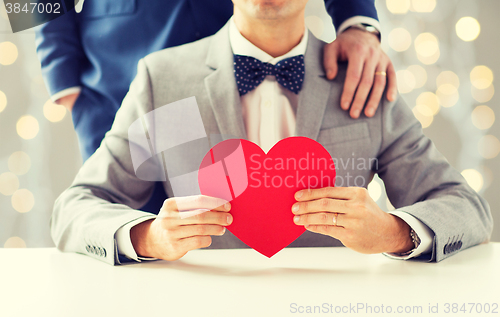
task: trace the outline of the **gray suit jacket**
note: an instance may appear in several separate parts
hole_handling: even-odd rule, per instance
[[[336,162],[338,179],[337,186],[367,186],[375,171],[383,179],[390,200],[395,207],[412,215],[428,226],[435,233],[432,254],[422,260],[440,261],[458,251],[488,240],[492,230],[492,218],[488,205],[448,163],[424,134],[419,123],[401,98],[394,102],[383,101],[374,117],[354,120],[338,106],[345,76],[345,67],[341,67],[339,74],[333,82],[325,78],[322,63],[323,43],[310,34],[305,60],[306,71],[296,116],[296,135],[309,137],[318,141],[328,150]],[[233,58],[226,26],[213,36],[190,44],[160,51],[149,55],[139,62],[137,74],[110,130],[97,151],[82,167],[72,185],[56,201],[51,222],[51,234],[59,250],[86,254],[111,264],[120,264],[114,235],[122,225],[139,218],[154,218],[152,214],[136,210],[149,200],[155,184],[140,179],[135,175],[130,153],[127,131],[131,124],[141,116],[161,106],[192,96],[196,97],[207,134],[220,134],[246,138],[239,97],[233,73]],[[290,246],[338,246],[340,242],[328,236],[306,232]],[[213,237],[211,248],[235,248],[246,246],[227,230],[223,237]],[[169,197],[173,196],[170,184],[167,180],[164,186]]]

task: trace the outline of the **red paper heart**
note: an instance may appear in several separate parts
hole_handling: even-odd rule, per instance
[[[320,188],[334,185],[336,173],[334,163],[328,151],[319,143],[306,137],[290,137],[280,141],[266,154],[258,145],[246,140],[230,139],[215,145],[205,156],[200,166],[198,178],[201,193],[205,195],[222,198],[231,202],[232,207],[233,223],[227,227],[233,234],[250,247],[269,258],[287,246],[300,236],[305,230],[303,226],[296,225],[293,221],[292,205],[296,202],[293,195],[299,190],[309,188]]]

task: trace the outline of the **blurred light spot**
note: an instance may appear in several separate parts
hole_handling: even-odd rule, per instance
[[[370,196],[375,202],[378,201],[381,196],[382,192],[382,189],[379,183],[375,181],[371,181],[367,187],[368,191]]]
[[[482,189],[483,185],[483,178],[481,174],[481,173],[474,169],[467,169],[461,172],[462,175],[465,179],[471,188],[478,192]]]
[[[416,105],[424,105],[431,111],[432,115],[436,115],[439,112],[440,108],[439,100],[437,96],[434,93],[430,92],[423,92],[418,96],[416,101]]]
[[[471,88],[471,92],[473,97],[477,102],[481,103],[485,103],[489,101],[493,98],[494,94],[494,86],[492,83],[488,88],[484,89],[478,89],[474,87]]]
[[[451,84],[444,84],[439,86],[438,85],[438,89],[442,94],[451,95],[455,94],[458,92],[457,87]]]
[[[396,209],[395,208],[390,201],[388,197],[386,201],[387,211],[391,211]]]
[[[438,60],[440,56],[439,43],[437,38],[433,34],[429,33],[420,33],[415,40],[415,49],[417,53],[417,58],[424,64],[429,65],[434,63]]]
[[[489,87],[492,83],[494,78],[492,70],[486,66],[482,65],[476,67],[471,71],[470,75],[470,79],[473,86],[478,89],[485,89]]]
[[[320,17],[312,15],[305,18],[305,22],[308,28],[315,36],[319,38],[323,35],[324,31],[324,24],[323,20]]]
[[[19,189],[12,195],[11,199],[12,207],[17,211],[21,213],[25,213],[30,211],[33,207],[35,202],[33,194],[28,190],[26,189]]]
[[[6,173],[0,174],[0,193],[7,196],[12,195],[19,187],[19,181],[17,176],[13,173],[9,172],[4,172]]]
[[[423,104],[417,104],[413,109],[413,113],[415,117],[419,120],[422,126],[422,128],[426,128],[430,126],[432,124],[433,120],[433,112],[427,105]]]
[[[395,74],[397,75],[398,89],[401,94],[403,94],[411,92],[415,87],[415,79],[413,75],[410,71],[406,70],[400,70]]]
[[[412,41],[410,33],[404,28],[395,28],[389,33],[388,38],[388,42],[390,47],[394,50],[398,52],[406,51],[411,45]]]
[[[476,39],[480,33],[480,25],[478,21],[474,18],[472,17],[463,17],[457,22],[455,27],[456,31],[458,37],[464,41],[472,41]]]
[[[411,65],[406,69],[412,73],[415,79],[415,88],[420,88],[424,86],[426,84],[427,80],[427,73],[425,69],[422,66],[418,65]]]
[[[471,118],[474,125],[475,126],[479,129],[483,130],[488,129],[492,126],[495,121],[495,114],[493,110],[489,107],[485,105],[483,105],[475,108],[472,112]]]
[[[26,244],[24,240],[19,237],[13,236],[15,237],[11,237],[8,239],[7,240],[4,245],[4,248],[26,248]]]
[[[386,0],[386,5],[388,10],[393,14],[406,14],[410,8],[410,0]]]
[[[436,81],[437,86],[450,85],[455,88],[447,92],[450,94],[457,90],[458,89],[460,85],[460,81],[458,75],[451,71],[443,71],[437,76]]]
[[[487,159],[491,159],[497,157],[500,152],[500,142],[497,137],[496,137],[492,135],[485,135],[479,140],[478,145],[478,149],[479,153],[483,158]]]
[[[18,121],[16,125],[17,132],[20,137],[27,140],[32,139],[38,134],[39,130],[39,125],[37,120],[33,116],[27,115],[22,117],[18,120]]]
[[[7,102],[7,98],[5,94],[1,91],[0,92],[0,112],[1,112],[6,108]]]
[[[66,109],[64,106],[55,104],[49,99],[44,105],[43,109],[44,117],[51,122],[58,122],[62,120],[65,117],[66,113]]]
[[[438,42],[433,39],[432,37],[428,37],[428,40],[422,40],[422,38],[419,39],[422,41],[418,41],[416,44],[417,53],[425,57],[430,57],[434,55],[439,49],[439,47]]]
[[[8,160],[8,164],[9,170],[13,173],[18,175],[22,175],[26,174],[29,170],[31,166],[31,161],[29,156],[25,152],[19,151],[11,154]]]
[[[13,64],[16,60],[18,56],[18,51],[17,47],[14,43],[7,41],[0,43],[0,64],[3,65],[9,65]]]
[[[459,96],[457,88],[451,84],[446,84],[439,86],[436,92],[436,94],[439,100],[440,105],[444,107],[451,107],[455,105],[458,101],[459,100]]]
[[[426,13],[431,12],[435,9],[436,5],[436,0],[412,0],[411,5],[411,10],[417,12]]]

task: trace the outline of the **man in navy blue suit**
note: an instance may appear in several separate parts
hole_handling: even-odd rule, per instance
[[[225,24],[234,11],[231,0],[205,1],[179,0],[86,0],[80,13],[72,11],[37,28],[36,33],[37,52],[41,61],[43,75],[51,97],[55,102],[64,105],[71,111],[75,128],[79,139],[81,153],[85,161],[98,147],[105,134],[110,128],[115,115],[136,73],[136,65],[141,58],[154,51],[191,42],[213,34]],[[355,118],[359,116],[367,99],[364,115],[373,116],[387,83],[387,99],[393,100],[396,94],[395,73],[391,62],[380,48],[377,15],[373,0],[324,0],[337,31],[337,39],[325,48],[324,61],[327,77],[332,79],[336,76],[338,60],[348,60],[349,67],[341,103],[343,110],[350,110],[351,116]],[[156,205],[144,209],[159,211]],[[158,187],[157,193],[164,193],[162,188]],[[159,203],[164,200],[156,198]]]

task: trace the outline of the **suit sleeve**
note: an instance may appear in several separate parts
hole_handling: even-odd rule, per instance
[[[61,16],[53,20],[36,27],[35,31],[35,35],[37,54],[41,63],[42,72],[49,94],[52,96],[66,89],[80,86],[80,66],[86,58],[80,41],[79,26],[75,10],[71,10]]]
[[[369,23],[379,28],[378,21],[378,17],[376,9],[374,0],[325,0],[325,6],[327,11],[331,17],[336,30],[339,31],[344,23],[350,19],[357,17],[364,17],[366,22],[372,21],[372,23]]]
[[[70,188],[63,192],[56,200],[51,220],[51,234],[57,248],[65,252],[75,252],[85,254],[113,265],[120,264],[123,259],[119,255],[115,238],[116,231],[126,224],[139,219],[153,219],[155,215],[137,210],[147,202],[153,193],[154,183],[140,179],[136,176],[130,152],[131,143],[128,136],[129,127],[145,114],[152,110],[152,97],[148,71],[142,59],[139,63],[138,72],[122,105],[117,113],[115,122],[98,149],[83,165]],[[150,170],[156,168],[152,162],[152,167],[144,167]]]
[[[416,259],[428,261],[440,261],[460,250],[488,241],[492,231],[493,221],[488,203],[472,189],[458,171],[454,169],[423,133],[422,128],[410,109],[399,97],[396,102],[385,101],[380,107],[382,112],[381,121],[383,136],[378,158],[378,174],[383,179],[389,199],[398,211],[403,211],[415,217],[432,230],[434,234],[431,253]]]

